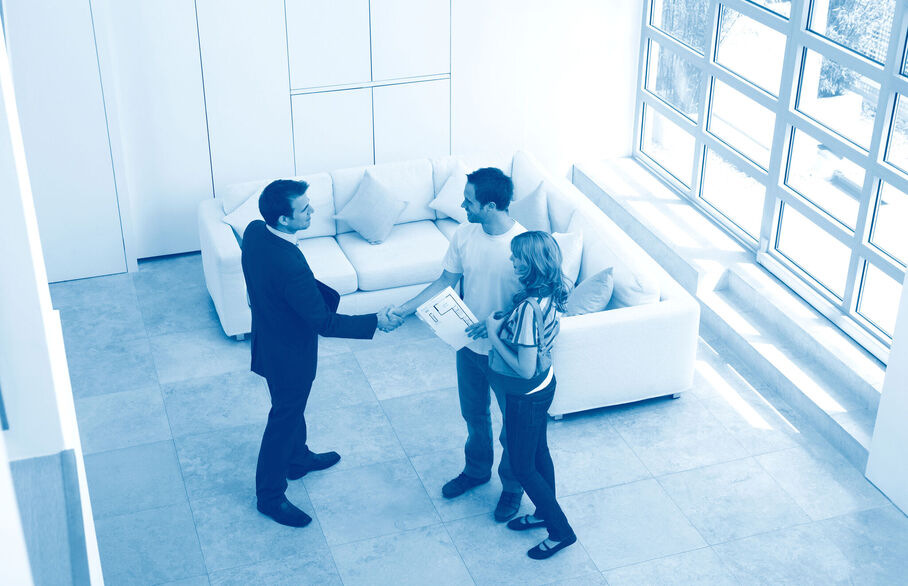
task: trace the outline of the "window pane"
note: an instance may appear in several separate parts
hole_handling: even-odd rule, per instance
[[[695,145],[693,136],[648,106],[644,106],[643,137],[641,149],[685,185],[690,187]]]
[[[890,255],[904,265],[908,265],[908,194],[885,183],[882,183],[876,206],[871,233],[870,242]]]
[[[898,95],[888,146],[886,150],[885,160],[908,173],[908,102],[900,95]]]
[[[706,149],[701,192],[700,197],[709,203],[721,213],[754,239],[758,241],[766,188],[759,182],[738,169],[710,149]]]
[[[788,186],[853,230],[856,226],[860,198],[866,174],[864,169],[848,159],[835,155],[825,146],[803,132],[794,130],[788,168],[785,181]]]
[[[790,16],[791,8],[791,4],[790,0],[749,0],[752,2],[768,9],[778,14],[787,18]]]
[[[850,249],[834,237],[809,220],[792,207],[783,204],[779,234],[776,249],[810,275],[840,299],[844,297],[850,254]]]
[[[723,6],[721,10],[716,61],[730,70],[774,95],[778,95],[786,39],[784,35],[762,24],[733,10]]]
[[[825,125],[865,149],[869,149],[880,84],[811,50],[806,49],[797,106],[800,111]]]
[[[867,262],[867,266],[857,308],[858,312],[891,337],[893,335],[898,307],[902,290],[902,284],[871,264]]]
[[[704,54],[710,27],[709,16],[709,0],[653,0],[651,19],[651,24],[691,47]]]
[[[813,2],[809,21],[809,28],[833,41],[880,63],[885,60],[895,8],[895,0],[824,0]]]
[[[765,169],[768,168],[775,120],[775,114],[724,83],[715,80],[708,122],[708,130],[715,135]]]
[[[666,49],[653,40],[649,42],[649,58],[646,76],[646,89],[657,95],[691,119],[697,121],[702,82],[702,72],[688,61],[670,50]]]

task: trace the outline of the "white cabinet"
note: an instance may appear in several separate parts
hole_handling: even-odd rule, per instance
[[[372,69],[374,81],[450,73],[450,0],[371,0]]]
[[[445,156],[450,153],[450,80],[433,81],[376,87],[373,91],[375,126],[375,162],[379,163],[416,158]]]
[[[297,175],[346,167],[371,164],[373,160],[372,90],[368,88],[350,90],[315,93],[294,96],[292,100],[296,166]]]
[[[183,0],[92,0],[92,6],[98,33],[98,54],[108,102],[115,102],[108,115],[115,116],[119,139],[115,156],[122,156],[128,190],[132,220],[129,224],[136,257],[141,258],[198,250],[199,246],[196,212],[199,201],[213,196],[198,39],[194,5]]]
[[[271,177],[292,176],[294,172],[286,31],[283,0],[197,0],[196,4],[209,134],[211,162],[215,191],[231,183]]]
[[[3,0],[3,15],[16,99],[47,273],[50,282],[123,272],[127,269],[94,36],[89,3],[64,0]]]
[[[290,64],[290,84],[293,89],[360,83],[371,80],[369,0],[286,0],[287,39]]]

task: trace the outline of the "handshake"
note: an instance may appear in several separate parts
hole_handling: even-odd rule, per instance
[[[399,307],[388,305],[377,312],[378,328],[379,329],[384,332],[390,332],[398,328],[404,321],[407,314]]]

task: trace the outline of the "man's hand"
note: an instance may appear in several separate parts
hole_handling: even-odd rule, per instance
[[[482,321],[472,324],[465,329],[465,332],[474,340],[487,337],[487,327],[486,322]]]
[[[382,332],[391,332],[403,323],[403,319],[391,311],[391,305],[383,308],[377,313],[378,327]]]

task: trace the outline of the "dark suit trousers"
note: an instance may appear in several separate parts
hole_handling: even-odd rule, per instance
[[[281,500],[287,488],[286,474],[289,466],[303,465],[309,453],[306,443],[307,433],[304,412],[311,388],[312,381],[298,383],[290,386],[273,384],[268,380],[268,385],[272,406],[270,410],[259,453],[256,472],[256,494],[259,503],[271,503]]]

